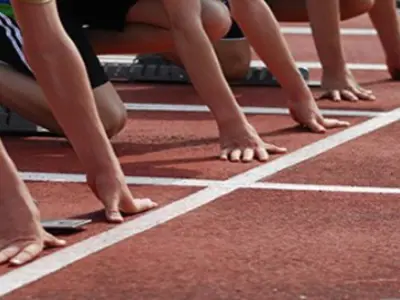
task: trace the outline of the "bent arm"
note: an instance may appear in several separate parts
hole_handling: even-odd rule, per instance
[[[101,122],[95,105],[94,98],[83,62],[75,46],[66,33],[60,21],[55,0],[11,0],[16,17],[23,34],[25,52],[29,63],[42,89],[57,120],[72,144],[80,160],[87,171],[96,171],[116,162],[109,142]]]
[[[171,28],[176,48],[185,68],[189,75],[194,87],[197,91],[202,99],[209,107],[219,124],[245,118],[241,111],[227,82],[225,79],[217,57],[211,42],[208,37],[203,27],[201,20],[201,4],[200,0],[164,0],[163,2],[171,24]]]
[[[325,72],[333,73],[334,72],[339,72],[343,73],[346,67],[343,49],[341,42],[340,29],[340,4],[339,0],[330,0],[326,1],[314,0],[307,0],[307,7],[314,40],[321,63]]]

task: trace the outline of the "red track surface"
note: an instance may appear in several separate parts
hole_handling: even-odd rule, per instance
[[[0,267],[0,291],[14,271],[25,284],[1,299],[117,299],[200,299],[373,299],[400,298],[400,209],[399,194],[377,194],[335,192],[290,191],[242,189],[237,185],[237,190],[217,198],[214,202],[177,216],[166,222],[82,258],[52,274],[45,274],[31,284],[23,280],[59,262],[52,259],[60,250],[47,251],[43,256],[52,263],[37,261],[38,269]],[[218,142],[215,124],[208,113],[130,111],[127,127],[113,142],[127,176],[224,180],[253,169],[260,164],[233,164],[217,161]],[[265,178],[261,175],[259,182],[319,185],[366,186],[399,188],[400,171],[398,141],[400,126],[397,122]],[[70,218],[88,215],[96,221],[83,232],[66,237],[69,243],[78,247],[89,238],[119,228],[105,223],[98,203],[82,183],[37,182],[28,184],[39,202],[44,218]],[[61,140],[42,138],[6,139],[6,146],[22,172],[82,173],[82,169],[68,144]],[[323,136],[302,131],[285,115],[250,115],[250,120],[267,141],[289,147],[289,153],[341,131],[336,129]],[[387,81],[388,73],[381,71],[355,71],[357,78],[375,91],[379,101],[355,103],[320,101],[321,108],[366,111],[389,111],[400,106],[399,84]],[[190,86],[122,86],[118,87],[126,103],[202,104]],[[384,63],[377,38],[373,36],[345,36],[349,63]],[[187,183],[183,186],[131,185],[135,195],[151,197],[165,207],[204,188]],[[242,106],[285,107],[285,96],[279,88],[250,88],[236,87],[235,92]],[[297,60],[316,61],[314,48],[308,36],[287,35]],[[371,28],[368,19],[363,17],[343,23],[346,28]],[[348,117],[353,126],[366,121],[367,117]],[[65,248],[64,252],[73,257],[78,249]],[[156,210],[143,216],[156,219]],[[126,219],[140,222],[142,215]],[[275,161],[286,156],[273,156],[270,161]],[[317,80],[320,73],[317,69],[312,75]]]

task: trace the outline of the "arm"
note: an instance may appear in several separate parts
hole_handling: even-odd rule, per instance
[[[212,45],[203,27],[201,19],[201,4],[200,0],[164,0],[164,5],[171,24],[171,29],[177,51],[190,77],[194,87],[209,107],[216,118],[218,123],[224,123],[240,119],[242,124],[245,118],[240,109],[228,84],[224,77],[223,73]]]
[[[320,1],[318,0],[307,0],[307,8],[315,44],[322,66],[323,70],[322,87],[327,90],[327,96],[338,102],[342,98],[355,101],[359,99],[370,100],[376,99],[371,92],[359,87],[351,72],[346,66],[345,56],[341,42],[340,29],[340,19],[341,9],[339,0]]]
[[[119,211],[122,210],[127,213],[135,213],[147,210],[157,206],[149,199],[134,199],[131,194],[126,184],[123,172],[106,134],[95,105],[94,97],[83,62],[76,47],[66,33],[60,21],[54,0],[12,0],[13,7],[24,38],[24,51],[56,119],[73,146],[78,157],[86,170],[88,183],[97,197],[104,205],[107,219],[112,222],[122,222],[123,218]]]
[[[320,1],[318,0],[307,0],[307,6],[310,23],[315,43],[323,69],[328,72],[344,72],[346,68],[346,64],[342,47],[340,33],[340,4],[339,0]]]
[[[298,99],[302,100],[312,98],[312,95],[297,68],[294,59],[289,50],[286,42],[280,31],[280,27],[268,5],[262,0],[230,0],[232,13],[233,16],[245,34],[251,45],[263,61],[268,67],[288,94],[290,99]]]
[[[93,94],[89,84],[84,64],[74,44],[65,32],[59,19],[55,1],[51,0],[28,1],[12,0],[13,8],[24,38],[24,50],[28,60],[56,118],[71,142],[82,163],[88,172],[98,172],[105,168],[112,168],[111,163],[115,165],[116,161],[96,109]]]
[[[254,129],[248,122],[241,110],[225,78],[212,45],[202,25],[201,18],[201,0],[163,0],[164,5],[171,25],[171,29],[177,51],[190,77],[194,87],[197,91],[202,99],[210,109],[216,120],[220,134],[221,154],[221,158],[225,160],[229,159],[233,161],[250,161],[255,158],[264,161],[268,159],[268,155],[267,151],[281,153],[287,150],[273,145],[265,144]]]
[[[64,246],[66,241],[60,240],[45,232],[41,226],[39,212],[28,189],[17,173],[17,169],[9,156],[0,139],[0,265],[9,261],[15,265],[19,265],[28,262],[39,254],[45,246]]]
[[[267,4],[262,0],[230,0],[233,16],[244,32],[250,43],[263,61],[275,76],[283,88],[289,95],[289,101],[288,105],[294,119],[301,124],[315,132],[325,132],[326,128],[348,126],[348,122],[341,122],[337,120],[324,119],[319,110],[312,94],[297,68],[294,59],[289,50],[286,42],[280,31],[279,25]]]

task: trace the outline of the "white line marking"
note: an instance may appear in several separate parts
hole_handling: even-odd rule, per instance
[[[304,147],[292,153],[283,156],[271,162],[254,168],[242,174],[233,177],[228,180],[231,183],[245,185],[257,182],[262,178],[266,178],[283,170],[293,166],[309,159],[317,156],[338,146],[357,138],[383,127],[400,120],[400,107],[394,110],[351,127],[333,135]]]
[[[362,63],[346,63],[347,67],[352,70],[376,71],[386,71],[388,67],[384,64]],[[296,61],[296,66],[301,67],[309,69],[321,69],[322,67],[320,63],[321,62],[309,62],[305,61],[301,62],[302,61]],[[253,67],[263,67],[266,65],[260,60],[252,60],[251,65]]]
[[[221,181],[217,180],[197,179],[176,178],[162,177],[152,177],[130,176],[125,177],[127,184],[132,185],[147,185],[170,186],[182,186],[201,187],[205,187],[213,185],[220,184]],[[86,178],[85,174],[74,174],[58,173],[36,172],[20,172],[19,174],[24,181],[37,182],[51,182],[74,183],[82,183],[86,182]]]
[[[377,33],[375,29],[370,29],[348,28],[341,28],[340,31],[341,35],[349,36],[373,36],[377,35]],[[312,34],[311,28],[309,27],[294,27],[286,26],[281,28],[281,32],[285,34],[308,35]]]
[[[149,104],[145,103],[125,103],[125,107],[126,107],[128,111],[145,111],[168,112],[209,112],[208,106],[203,105],[181,104],[165,104],[153,103]],[[356,110],[345,110],[325,109],[321,109],[322,114],[326,116],[360,117],[375,117],[385,113],[383,112],[376,111],[372,111],[364,110],[366,111]],[[273,115],[289,115],[289,110],[285,108],[265,107],[249,107],[242,107],[242,111],[246,114]]]
[[[400,188],[373,187],[365,186],[324,185],[306,184],[279,183],[269,182],[257,182],[249,185],[232,185],[232,187],[237,188],[262,189],[271,190],[304,191],[314,191],[337,192],[360,193],[396,194],[400,194]],[[231,185],[222,180],[194,179],[175,178],[165,177],[152,177],[126,176],[127,185],[143,185],[166,186],[196,187],[225,186]],[[35,182],[52,182],[75,183],[83,183],[87,180],[84,174],[49,173],[43,172],[21,172],[20,175],[24,181]]]
[[[384,64],[368,63],[347,63],[347,67],[352,70],[357,70],[378,71],[386,71],[388,67]],[[102,63],[132,63],[136,56],[134,55],[102,55],[98,57]],[[304,61],[306,62],[296,62],[297,67],[302,67],[310,69],[321,69],[322,67],[319,62],[310,62]],[[252,60],[251,65],[253,67],[263,67],[266,65],[260,60]]]
[[[4,295],[55,272],[79,260],[111,246],[125,239],[157,226],[196,209],[232,192],[243,186],[251,185],[262,179],[317,156],[333,148],[397,121],[400,119],[400,108],[376,117],[365,122],[328,137],[275,160],[228,179],[218,186],[211,186],[156,210],[148,212],[142,216],[95,236],[47,256],[41,258],[29,264],[5,274],[0,277],[0,297]]]
[[[263,182],[259,182],[250,185],[251,190],[252,189],[281,190],[284,191],[307,191],[330,192],[350,193],[381,194],[400,194],[400,188],[373,187],[365,186],[354,186],[332,185],[323,185],[301,184],[279,183]]]

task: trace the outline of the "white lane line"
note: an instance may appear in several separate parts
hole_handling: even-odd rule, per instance
[[[221,180],[195,179],[180,178],[162,177],[155,177],[133,176],[126,176],[125,178],[128,185],[146,185],[169,186],[176,186],[205,187],[220,184]],[[86,182],[86,178],[85,174],[61,173],[35,172],[20,172],[19,174],[24,181],[37,182],[82,183]]]
[[[400,194],[400,188],[375,187],[365,186],[328,185],[307,184],[264,182],[257,182],[249,185],[232,185],[235,188],[261,189],[270,190],[297,191],[310,191],[333,192],[356,193],[398,194]],[[230,184],[222,180],[196,179],[191,179],[164,177],[152,177],[126,176],[127,185],[143,185],[166,186],[194,187],[227,186]],[[20,176],[26,181],[31,182],[84,183],[86,178],[84,174],[53,173],[41,172],[20,172]]]
[[[348,36],[373,36],[377,35],[377,33],[375,29],[361,28],[341,28],[340,31],[341,35]],[[285,34],[310,35],[312,34],[311,27],[296,27],[284,26],[286,27],[281,27],[281,32]]]
[[[324,185],[302,184],[279,183],[265,182],[259,182],[250,185],[249,187],[252,189],[278,190],[283,191],[316,191],[321,192],[350,193],[373,194],[400,194],[400,188],[375,187],[365,186],[355,186],[333,185]]]
[[[264,178],[321,154],[333,148],[397,121],[400,119],[400,108],[374,118],[338,133],[270,162],[233,177],[216,186],[207,187],[197,192],[158,209],[149,212],[133,220],[117,226],[112,229],[47,256],[40,258],[32,263],[7,273],[0,277],[0,297],[57,271],[77,261],[113,245],[123,240],[176,218],[196,209],[232,192],[241,187],[251,185]]]
[[[384,64],[370,63],[347,63],[347,67],[352,70],[380,71],[386,71],[388,67]],[[136,56],[134,55],[103,55],[99,57],[101,62],[106,63],[132,63]],[[297,61],[296,64],[298,67],[302,67],[310,69],[321,69],[322,67],[319,62],[307,61]],[[260,60],[252,60],[251,65],[253,67],[263,67],[266,65]]]
[[[366,71],[385,71],[387,70],[387,66],[385,64],[369,63],[346,63],[347,67],[351,70]],[[320,62],[304,61],[296,61],[296,66],[301,67],[309,69],[321,69],[322,67]],[[253,67],[263,67],[266,65],[260,60],[252,60],[251,65]]]
[[[142,111],[165,112],[209,112],[208,107],[204,105],[180,104],[172,104],[150,103],[125,103],[125,107],[126,107],[128,111]],[[375,117],[385,113],[384,112],[365,110],[350,110],[328,109],[321,109],[322,114],[326,116],[360,117]],[[289,110],[285,108],[267,107],[254,107],[248,106],[246,107],[242,107],[242,111],[246,114],[269,115],[289,115]]]
[[[244,185],[251,184],[275,174],[283,170],[298,164],[311,158],[315,157],[336,147],[383,127],[400,120],[400,108],[398,108],[389,112],[361,123],[353,126],[333,135],[306,146],[296,151],[281,157],[267,164],[261,165],[239,175],[233,177],[229,179],[229,183]]]

